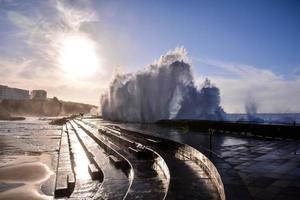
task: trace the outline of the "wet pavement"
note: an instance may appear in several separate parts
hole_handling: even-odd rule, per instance
[[[188,199],[220,199],[219,195],[215,187],[207,173],[202,169],[191,161],[187,160],[183,161],[178,159],[175,159],[166,152],[159,152],[163,157],[165,159],[168,166],[170,170],[170,184],[167,199],[183,199],[181,200]]]
[[[160,174],[154,166],[154,160],[148,159],[139,159],[137,155],[128,149],[129,142],[116,136],[98,133],[98,127],[109,127],[115,123],[95,119],[84,119],[85,125],[91,131],[89,132],[74,123],[67,125],[70,142],[69,146],[76,182],[74,190],[69,199],[123,199],[126,195],[126,199],[176,199],[219,199],[218,192],[208,173],[189,159],[176,157],[172,148],[156,148],[154,144],[151,148],[164,160],[169,172],[169,177],[164,174]],[[221,177],[227,199],[299,199],[300,193],[300,143],[296,141],[280,140],[274,140],[263,138],[253,138],[234,135],[215,133],[212,137],[212,142],[210,146],[210,137],[208,133],[162,127],[154,125],[126,124],[116,124],[127,129],[136,129],[154,135],[187,144],[204,154],[213,162]],[[55,176],[61,132],[61,126],[51,126],[44,122],[31,118],[22,122],[0,122],[0,170],[28,163],[45,163],[50,170],[49,178],[40,178],[38,183],[15,182],[9,183],[0,181],[0,195],[6,196],[20,189],[25,190],[29,188],[39,191],[40,195],[33,198],[44,199],[53,197],[55,185]],[[112,154],[116,156],[120,153],[130,165],[130,169],[118,167],[109,159]],[[103,174],[103,178],[93,179],[88,170],[89,163],[96,163]],[[128,138],[131,142],[138,143],[140,139],[134,140],[134,136]],[[108,148],[115,148],[117,155]]]
[[[81,140],[83,145],[87,148],[88,153],[92,154],[93,159],[95,159],[95,163],[98,165],[104,176],[100,181],[92,181],[94,182],[98,182],[98,187],[94,189],[94,191],[89,194],[85,193],[85,197],[88,197],[96,199],[123,199],[128,189],[129,183],[128,179],[121,169],[117,169],[109,160],[108,154],[98,144],[73,122],[70,122],[73,124],[68,123],[68,131],[72,132],[75,137],[75,131],[78,136],[77,141]],[[77,171],[77,175],[82,175],[82,170],[85,170],[86,178],[91,180],[90,174],[86,171],[88,171],[88,166],[89,162],[86,156],[86,166],[82,167],[82,158],[76,159],[75,158],[75,162],[82,168],[81,171]],[[82,197],[82,192],[79,192],[77,197]],[[80,189],[80,182],[77,187]],[[71,197],[76,197],[73,193]],[[80,152],[83,153],[83,150]]]
[[[209,175],[206,171],[187,158],[183,159],[180,159],[175,156],[176,149],[174,149],[170,146],[165,146],[158,149],[152,146],[163,158],[165,160],[170,172],[170,181],[166,198],[169,199],[221,199],[216,188]],[[107,124],[99,122],[94,124],[96,128],[100,128],[104,126],[110,125],[110,123]],[[150,197],[144,196],[144,198],[141,198],[142,196],[136,199],[164,199],[157,196]],[[149,190],[154,195],[156,190],[153,184],[151,184]],[[136,175],[142,174],[141,175],[145,176],[146,172],[146,168],[141,168],[141,172]],[[137,184],[140,187],[144,187],[146,186],[142,181]],[[123,154],[131,160],[127,152],[122,151]],[[138,142],[138,138],[130,137],[131,140]],[[128,138],[123,132],[121,136]],[[83,121],[90,125],[87,119]],[[133,164],[135,163],[131,161]]]
[[[89,161],[87,156],[84,151],[84,150],[75,134],[73,130],[72,131],[70,125],[67,129],[70,139],[71,150],[73,155],[74,165],[75,165],[74,170],[76,181],[74,190],[69,198],[73,199],[88,198],[92,198],[97,192],[98,188],[102,184],[97,181],[92,180],[88,171],[88,167]]]
[[[128,146],[118,141],[113,138],[106,136],[106,140],[113,145],[113,147],[116,151],[127,159],[131,165],[133,177],[130,186],[126,195],[126,199],[163,199],[165,194],[165,190],[166,190],[164,182],[152,168],[153,161],[148,159],[141,159],[137,158],[135,154],[130,152]],[[97,129],[90,130],[92,128],[84,124],[79,121],[76,122],[85,128],[94,133],[96,137],[101,138],[99,133],[98,133]]]
[[[199,150],[210,158],[217,168],[222,178],[224,185],[227,199],[240,199],[244,196],[242,199],[248,199],[247,194],[248,191],[253,199],[299,199],[300,193],[300,142],[289,140],[275,140],[263,138],[248,138],[234,135],[214,134],[212,138],[212,147],[210,147],[210,141],[208,133],[195,132],[156,126],[157,125],[131,125],[127,124],[122,126],[148,131],[154,134],[188,144]],[[237,196],[234,194],[239,191],[243,190],[241,196]]]
[[[299,199],[300,193],[300,155],[294,154],[300,150],[300,145],[298,142],[284,141],[270,141],[250,140],[249,143],[231,146],[225,146],[216,150],[215,151],[237,171],[247,186],[251,194],[257,199]]]

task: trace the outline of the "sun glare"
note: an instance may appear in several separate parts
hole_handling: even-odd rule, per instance
[[[82,77],[84,78],[93,75],[99,67],[99,59],[97,55],[95,45],[93,41],[86,37],[79,35],[74,35],[66,37],[62,40],[62,44],[60,50],[60,55],[59,62],[61,66],[65,71],[67,73],[72,76],[78,77]]]

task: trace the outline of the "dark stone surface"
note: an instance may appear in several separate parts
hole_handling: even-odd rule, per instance
[[[173,151],[168,152],[167,149],[156,150],[165,160],[170,171],[170,184],[168,190],[167,199],[220,199],[219,195],[213,183],[204,170],[190,161],[176,158]],[[164,195],[164,187],[157,185],[162,184],[160,179],[156,178],[157,176],[151,168],[151,162],[142,159],[141,157],[137,159],[137,156],[129,150],[125,142],[117,142],[117,141],[121,140],[114,136],[111,141],[116,142],[120,149],[118,149],[130,162],[132,164],[134,171],[134,179],[129,193],[126,198],[133,199],[162,199]],[[128,136],[126,140],[128,145],[132,144],[132,141],[128,141]],[[137,142],[131,136],[130,140]],[[126,136],[123,133],[121,138]],[[109,134],[105,135],[110,138]],[[149,188],[146,191],[145,188]]]
[[[241,190],[237,183],[243,183],[250,193],[253,199],[284,199],[299,199],[300,193],[300,189],[294,190],[295,185],[299,186],[300,179],[299,174],[300,155],[296,152],[300,152],[300,142],[291,140],[278,140],[262,138],[246,137],[242,137],[238,135],[222,134],[215,133],[212,138],[212,152],[210,155],[209,134],[205,132],[189,131],[182,132],[180,129],[169,128],[148,124],[149,125],[131,124],[115,124],[126,127],[139,129],[144,131],[148,131],[159,136],[188,144],[199,150],[210,158],[217,168],[222,176],[227,199],[245,199],[235,195],[235,189]],[[230,169],[230,173],[225,172],[224,167]],[[97,125],[98,121],[89,120]],[[256,182],[259,186],[255,185]]]

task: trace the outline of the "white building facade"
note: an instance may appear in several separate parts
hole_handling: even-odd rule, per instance
[[[7,86],[3,85],[0,85],[0,100],[7,99],[13,99],[17,100],[28,99],[30,98],[29,92],[30,91],[21,89],[15,88],[11,88]]]

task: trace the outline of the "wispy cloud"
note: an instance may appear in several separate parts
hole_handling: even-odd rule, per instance
[[[89,1],[83,1],[80,5],[84,4],[83,7],[79,7],[78,9],[78,4],[70,3],[69,4],[65,1],[57,1],[56,6],[55,6],[57,10],[62,23],[64,27],[73,31],[79,31],[81,26],[85,23],[94,22],[92,21],[97,21],[97,16],[95,12],[86,5],[87,3],[88,5]]]
[[[287,79],[280,75],[276,74],[270,70],[243,64],[229,63],[216,60],[200,60],[207,66],[216,67],[222,70],[232,73],[233,76],[226,77],[215,75],[210,77],[221,90],[222,104],[228,112],[244,112],[245,103],[249,97],[255,98],[259,105],[258,112],[300,112],[300,76],[291,79]]]
[[[0,84],[6,84],[18,87],[33,89],[37,86],[48,90],[50,94],[60,94],[62,98],[80,99],[80,94],[79,89],[86,91],[89,87],[93,91],[98,88],[99,91],[102,84],[101,80],[78,80],[76,85],[73,84],[73,80],[67,80],[58,60],[62,43],[61,42],[70,34],[80,34],[89,37],[82,27],[94,22],[98,20],[96,13],[90,6],[90,2],[86,0],[72,1],[66,1],[60,0],[54,1],[50,1],[36,2],[28,6],[26,1],[1,1],[0,4],[8,4],[11,9],[3,10],[7,18],[7,23],[13,31],[9,37],[10,41],[4,46],[0,47],[0,51],[5,52],[0,59],[0,67],[1,79]],[[59,92],[56,88],[63,88],[74,95],[74,96]],[[98,101],[98,97],[94,98],[90,96],[90,102],[94,103]]]
[[[255,77],[257,81],[257,79],[261,79],[266,80],[266,78],[271,80],[278,79],[283,79],[283,77],[279,75],[277,75],[271,71],[267,69],[262,68],[258,68],[254,66],[244,64],[236,63],[225,62],[217,60],[207,59],[201,59],[197,61],[199,61],[209,66],[217,67],[217,68],[225,70],[231,73],[237,77],[237,78],[244,79],[249,79],[250,81],[249,77]]]

